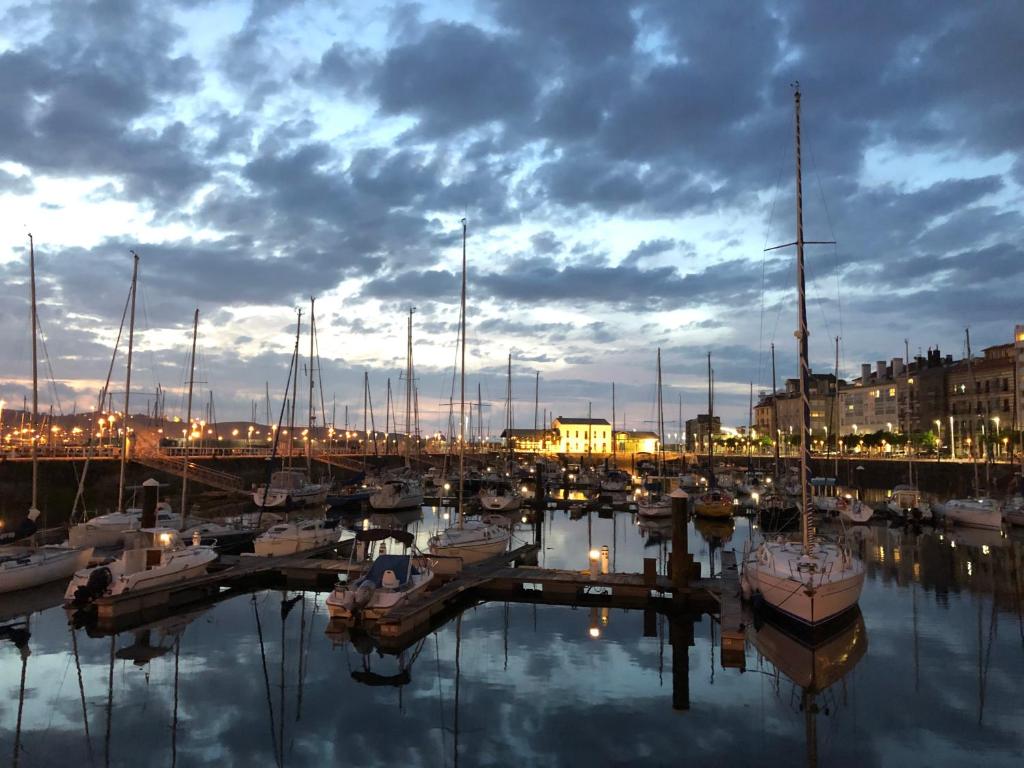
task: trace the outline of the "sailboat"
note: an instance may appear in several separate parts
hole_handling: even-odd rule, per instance
[[[800,428],[801,448],[800,477],[801,499],[801,541],[788,541],[782,538],[763,540],[753,552],[748,547],[744,558],[741,584],[745,597],[759,593],[770,606],[800,622],[813,626],[825,623],[856,606],[865,580],[865,565],[844,545],[819,540],[815,529],[809,484],[810,458],[810,411],[808,397],[809,362],[804,268],[800,139],[800,92],[798,83],[795,88],[796,186],[797,238],[795,242],[797,254],[798,312],[799,329],[797,333],[800,371],[800,392],[803,405]]]
[[[514,459],[514,425],[511,368],[512,357],[510,352],[508,359],[508,369],[505,429],[507,450],[506,468],[505,477],[495,482],[490,482],[480,489],[478,496],[483,509],[494,512],[512,512],[519,509],[522,505],[523,497],[515,482],[513,475],[517,468]]]
[[[33,541],[40,512],[38,507],[38,383],[37,328],[34,242],[29,234],[30,260],[32,377],[33,383],[32,414],[31,430],[32,482],[31,504],[27,518],[20,532],[30,539],[31,545],[23,547],[18,545],[0,547],[0,594],[31,588],[53,581],[67,578],[87,563],[93,552],[91,547],[76,547],[64,545],[50,546],[35,546]]]
[[[637,501],[637,515],[647,518],[667,517],[672,515],[672,498],[662,493],[662,487],[664,471],[664,422],[662,388],[661,353],[658,347],[657,354],[657,377],[656,400],[658,412],[658,419],[657,423],[659,440],[656,475],[655,481],[656,487],[647,489],[647,494]]]
[[[714,473],[713,456],[714,434],[713,389],[713,376],[711,366],[711,352],[708,356],[708,467],[709,488],[694,501],[694,513],[699,516],[713,518],[727,518],[733,516],[734,506],[734,500],[732,495],[719,486]]]
[[[257,487],[253,493],[253,501],[259,508],[315,506],[325,504],[329,488],[328,484],[311,482],[309,475],[311,464],[311,449],[313,438],[313,426],[310,420],[307,430],[307,468],[304,470],[293,466],[291,440],[294,436],[295,414],[297,395],[297,381],[299,373],[299,342],[301,334],[301,309],[298,315],[295,347],[289,375],[292,386],[291,408],[289,423],[289,445],[287,457],[281,470],[273,472],[268,482]],[[311,328],[313,327],[313,312],[315,305],[315,299],[311,299]],[[275,445],[280,436],[280,424],[281,418],[275,436]],[[312,384],[312,353],[311,351],[310,376]],[[312,403],[312,385],[310,391],[310,400]],[[311,330],[311,350],[313,334]],[[312,420],[312,404],[310,410]]]
[[[467,226],[466,219],[462,219],[462,281],[461,286],[459,340],[461,345],[459,439],[459,471],[456,516],[456,524],[431,537],[427,543],[431,554],[461,557],[464,564],[477,562],[499,554],[507,550],[511,539],[509,528],[477,520],[466,520],[464,502],[465,480],[466,405],[465,396],[466,316],[466,248]]]

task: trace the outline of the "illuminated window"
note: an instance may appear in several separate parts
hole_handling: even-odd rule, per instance
[[[848,411],[852,411],[854,410],[854,406],[853,404],[849,404],[847,407]]]
[[[872,396],[877,399],[880,397],[880,390],[877,389],[872,391]]]
[[[890,387],[888,393],[889,397],[895,397],[896,393],[896,388],[894,387]]]

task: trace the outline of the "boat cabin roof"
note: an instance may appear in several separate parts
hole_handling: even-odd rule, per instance
[[[277,488],[297,489],[305,485],[307,481],[305,473],[300,470],[282,470],[272,473],[270,486]]]
[[[378,588],[382,586],[383,576],[387,570],[392,570],[399,581],[399,585],[405,585],[411,575],[418,575],[419,571],[414,567],[410,568],[410,555],[401,555],[385,554],[377,557],[364,577]]]

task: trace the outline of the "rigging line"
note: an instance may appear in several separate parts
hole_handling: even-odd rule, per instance
[[[805,141],[811,158],[812,173],[815,178],[829,230],[829,236],[833,243],[833,261],[835,269],[837,304],[837,309],[839,316],[839,336],[843,337],[842,308],[840,286],[840,269],[837,239],[828,203],[824,193],[820,174],[817,167],[813,144]]]
[[[761,304],[759,338],[758,372],[757,376],[759,383],[763,383],[762,374],[765,370],[763,345],[764,337],[764,331],[766,268],[766,255],[778,197],[781,177],[789,153],[788,149],[781,154],[769,213],[769,218],[766,226],[764,244],[761,256]]]
[[[37,310],[36,317],[37,331],[47,369],[49,376],[49,383],[58,408],[59,415],[64,416],[63,408],[57,388],[56,382],[52,367],[52,363],[46,343],[46,335],[42,328],[40,318]]]

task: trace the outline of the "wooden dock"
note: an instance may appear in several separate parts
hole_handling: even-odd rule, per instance
[[[743,668],[745,664],[745,645],[746,631],[742,612],[739,575],[739,571],[734,550],[722,550],[721,555],[722,571],[720,579],[719,606],[719,618],[721,633],[721,663],[724,668]]]

